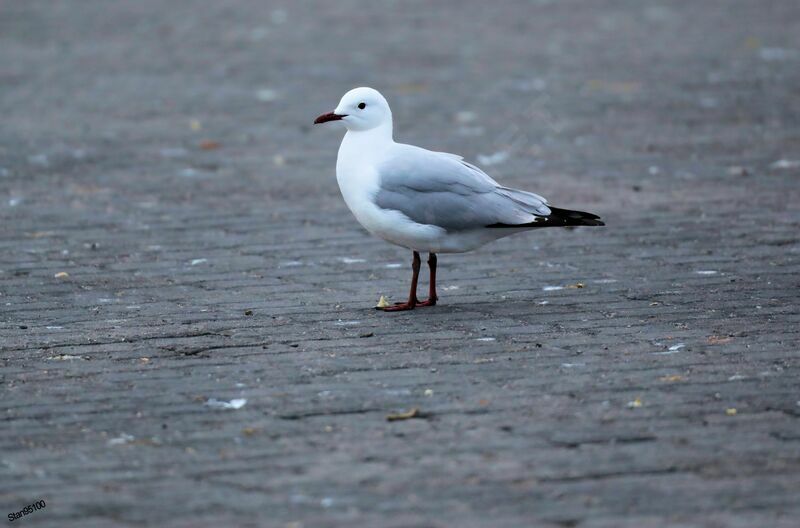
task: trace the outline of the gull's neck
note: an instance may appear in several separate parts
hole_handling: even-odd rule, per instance
[[[388,143],[393,143],[393,126],[391,120],[378,126],[367,130],[348,130],[343,141],[357,143],[371,143],[375,144]]]

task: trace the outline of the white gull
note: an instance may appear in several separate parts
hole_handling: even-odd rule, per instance
[[[362,87],[351,90],[344,95],[334,111],[317,117],[315,124],[338,121],[348,129],[339,149],[336,170],[338,183],[344,200],[360,224],[371,233],[389,242],[412,250],[412,282],[408,301],[384,307],[385,311],[405,310],[436,304],[437,298],[435,285],[437,253],[467,252],[500,238],[531,229],[558,226],[603,226],[603,222],[594,214],[557,208],[548,204],[546,199],[536,194],[503,186],[458,155],[432,151],[394,141],[392,115],[388,102],[376,89]],[[428,299],[420,302],[415,295],[421,263],[419,252],[427,252],[431,278]]]

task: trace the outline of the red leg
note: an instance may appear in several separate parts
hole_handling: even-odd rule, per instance
[[[428,300],[416,303],[418,307],[427,306],[434,306],[438,299],[436,292],[436,276],[437,258],[435,253],[429,253],[429,257],[428,262],[430,273],[429,295]]]
[[[412,266],[412,278],[408,302],[402,303],[397,303],[393,305],[378,309],[385,311],[394,311],[413,310],[418,304],[416,293],[418,280],[421,264],[421,260],[418,252],[414,251],[413,253]]]

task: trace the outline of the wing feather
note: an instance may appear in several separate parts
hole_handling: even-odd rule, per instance
[[[380,184],[374,200],[379,207],[398,211],[417,223],[434,225],[449,231],[460,231],[481,228],[497,224],[513,225],[530,223],[550,214],[546,200],[539,195],[502,186],[478,168],[466,162],[459,156],[447,153],[434,152],[408,145],[398,145],[397,152],[379,167]]]

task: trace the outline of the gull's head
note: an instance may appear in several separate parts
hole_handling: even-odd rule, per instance
[[[386,100],[377,90],[366,87],[360,87],[348,91],[342,98],[334,111],[320,116],[313,123],[318,124],[333,121],[341,121],[350,131],[363,131],[386,126],[391,130],[392,122],[392,113]]]

